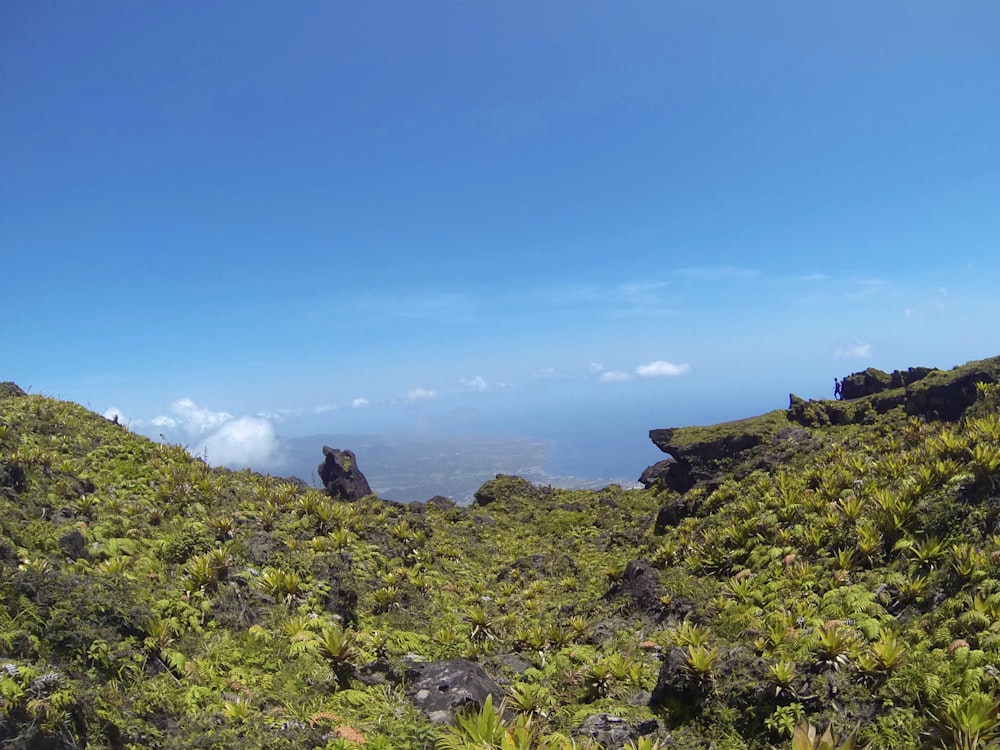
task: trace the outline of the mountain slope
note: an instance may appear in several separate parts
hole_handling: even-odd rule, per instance
[[[994,694],[1000,660],[1000,396],[992,360],[931,378],[879,390],[842,402],[811,402],[744,423],[654,434],[673,455],[643,490],[568,491],[537,487],[511,476],[486,483],[469,509],[433,503],[404,506],[370,497],[355,503],[336,502],[315,489],[250,473],[211,469],[176,446],[155,444],[75,405],[0,387],[0,739],[21,747],[471,747],[475,732],[490,730],[487,746],[548,747],[666,743],[672,747],[760,748],[783,743],[802,718],[859,730],[876,747],[960,746],[964,726],[981,717],[984,735],[997,731]],[[481,700],[477,724],[448,729],[430,723],[451,716],[422,709],[420,681],[441,663],[457,665],[506,699],[503,718]],[[949,396],[920,397],[931,385]]]

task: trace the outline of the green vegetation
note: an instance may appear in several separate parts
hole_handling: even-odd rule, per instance
[[[794,465],[764,460],[756,470],[693,487],[684,498],[691,512],[653,533],[657,512],[679,499],[667,489],[575,491],[536,487],[511,476],[488,482],[471,508],[396,505],[371,497],[349,504],[280,478],[210,468],[178,447],[153,443],[76,405],[0,388],[0,741],[21,747],[110,748],[597,748],[579,728],[591,717],[608,714],[635,730],[615,747],[744,749],[869,746],[874,749],[995,747],[1000,738],[1000,387],[980,383],[972,406],[956,421],[937,421],[906,413],[904,403],[857,423],[802,425]],[[461,658],[478,662],[497,682],[505,700],[472,705],[449,726],[433,725],[408,697],[408,663]],[[784,411],[692,432],[674,439],[696,443],[755,433],[762,451],[789,421]]]

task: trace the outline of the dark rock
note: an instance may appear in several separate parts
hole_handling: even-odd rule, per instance
[[[513,675],[520,675],[533,667],[532,663],[518,654],[514,653],[507,653],[497,656],[491,663],[491,668],[495,668],[496,671]]]
[[[978,394],[977,385],[981,383],[998,383],[998,373],[996,368],[965,366],[968,371],[948,377],[941,377],[937,373],[906,389],[906,412],[911,415],[918,415],[930,419],[953,421],[960,419],[965,410],[976,401]]]
[[[764,721],[770,716],[777,704],[775,692],[769,676],[768,662],[741,645],[731,648],[721,650],[713,676],[716,699],[734,710],[739,717],[747,732],[756,734],[764,730]]]
[[[326,610],[338,617],[345,625],[355,625],[358,620],[357,612],[358,594],[351,572],[352,560],[348,553],[341,553],[341,566],[328,566],[317,574],[317,579],[323,581],[326,585],[327,590],[326,599],[324,603]]]
[[[842,399],[847,400],[862,398],[893,389],[903,388],[921,380],[934,371],[933,368],[916,367],[903,371],[898,370],[888,373],[875,368],[871,368],[846,376],[842,381]]]
[[[354,501],[366,496],[373,494],[368,482],[364,475],[358,467],[356,456],[352,451],[335,449],[325,446],[323,448],[324,462],[319,465],[318,471],[322,482],[328,493],[334,498],[349,501]]]
[[[892,377],[886,372],[873,368],[869,368],[863,371],[851,374],[842,380],[841,392],[843,400],[853,400],[885,391],[892,387]]]
[[[900,407],[909,415],[931,420],[957,421],[978,397],[977,385],[981,383],[996,383],[1000,378],[1000,356],[990,359],[971,362],[946,372],[927,368],[913,368],[888,374],[872,368],[849,376],[843,380],[844,400],[805,400],[791,394],[788,412],[788,419],[808,427],[821,427],[852,424],[866,424],[874,422],[876,416]]]
[[[699,483],[715,484],[720,475],[731,473],[745,457],[747,452],[765,442],[777,429],[772,420],[766,423],[766,429],[759,429],[745,419],[745,430],[740,422],[726,423],[710,428],[676,428],[651,430],[649,434],[654,444],[672,457],[673,461],[661,462],[646,470],[644,484],[649,481],[679,493],[683,494]]]
[[[672,484],[682,484],[682,482],[672,481],[668,480],[668,474],[673,466],[677,465],[676,459],[668,458],[647,467],[640,476],[638,481],[647,489],[655,487],[666,487]]]
[[[675,527],[685,518],[691,515],[692,509],[682,496],[669,499],[658,512],[654,524],[654,535],[661,535],[665,533],[667,529]]]
[[[663,604],[662,600],[666,591],[659,582],[658,571],[652,563],[645,560],[634,560],[628,563],[620,581],[616,582],[605,597],[612,599],[624,597],[628,599],[633,609],[653,617],[658,618],[662,612]]]
[[[361,665],[357,668],[357,679],[368,686],[384,684],[399,685],[402,681],[404,676],[401,668],[383,657]]]
[[[580,726],[573,729],[572,733],[577,736],[585,737],[595,741],[602,747],[608,750],[620,750],[630,743],[642,736],[656,732],[659,726],[657,721],[653,719],[634,721],[607,714],[596,714],[587,718]]]
[[[73,530],[63,535],[59,540],[59,544],[60,548],[67,557],[73,560],[87,557],[86,548],[86,541],[84,535],[78,530]]]
[[[653,708],[670,707],[671,715],[681,719],[697,715],[709,693],[709,686],[707,681],[694,675],[687,667],[687,652],[678,646],[672,645],[665,655],[661,666],[656,684],[652,692],[649,704]]]
[[[283,541],[275,538],[271,533],[261,531],[250,537],[246,544],[246,559],[255,565],[266,565],[275,554],[287,554],[289,550]]]
[[[0,398],[19,397],[27,396],[27,393],[13,382],[9,381],[0,382]]]
[[[27,485],[27,477],[23,468],[19,464],[0,463],[0,490],[9,490],[16,494],[24,491]]]
[[[452,659],[444,661],[408,664],[406,670],[407,694],[416,707],[422,710],[434,724],[452,723],[457,713],[469,706],[481,708],[488,696],[492,695],[493,706],[499,707],[504,697],[499,686],[479,665],[464,659]]]

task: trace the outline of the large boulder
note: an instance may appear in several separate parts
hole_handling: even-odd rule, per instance
[[[324,461],[318,468],[319,475],[328,493],[334,498],[349,501],[354,501],[373,493],[366,478],[359,468],[355,454],[350,450],[334,449],[324,445],[323,449]]]
[[[434,724],[453,723],[456,715],[467,707],[481,708],[490,694],[494,706],[500,706],[503,700],[503,694],[499,686],[479,665],[464,659],[452,659],[443,661],[422,663],[416,662],[408,664],[406,671],[407,694],[416,707],[422,710]]]

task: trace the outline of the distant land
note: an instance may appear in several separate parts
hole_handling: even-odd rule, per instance
[[[570,489],[594,489],[616,484],[626,487],[638,487],[634,477],[590,477],[550,474],[544,469],[554,453],[554,441],[513,437],[319,434],[281,439],[284,456],[281,471],[290,476],[296,476],[311,486],[319,486],[317,467],[322,462],[322,446],[352,450],[356,454],[359,466],[374,491],[382,498],[404,502],[426,500],[437,495],[448,497],[461,504],[467,504],[482,484],[500,474],[515,474],[535,483]],[[643,467],[637,465],[636,477]]]

